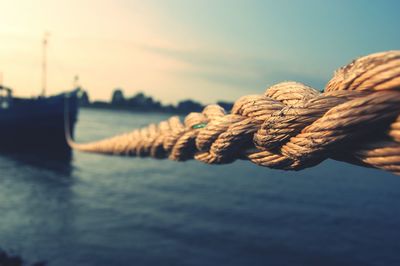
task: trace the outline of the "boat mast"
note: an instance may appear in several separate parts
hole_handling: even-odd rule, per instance
[[[79,87],[79,76],[77,75],[74,76],[73,85],[73,89],[75,89]]]
[[[47,46],[48,38],[50,35],[50,34],[46,32],[44,35],[43,39],[42,48],[42,90],[41,95],[43,98],[46,94],[47,84]]]

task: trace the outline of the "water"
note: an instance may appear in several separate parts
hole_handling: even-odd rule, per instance
[[[165,160],[113,157],[75,152],[71,164],[47,161],[39,163],[31,160],[23,160],[4,155],[0,156],[0,247],[18,253],[29,261],[47,260],[48,265],[200,265],[400,265],[400,177],[376,170],[363,168],[332,161],[328,161],[316,167],[299,172],[287,172],[262,168],[243,161],[223,166],[212,166],[193,161],[180,163]],[[78,141],[92,140],[128,130],[167,118],[161,115],[88,110],[84,109],[80,114],[76,137]]]

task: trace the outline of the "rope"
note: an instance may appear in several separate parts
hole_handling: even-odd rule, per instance
[[[210,164],[221,164],[230,163],[237,159],[246,159],[260,166],[288,170],[299,170],[316,165],[328,158],[363,166],[378,168],[400,175],[400,51],[387,51],[362,57],[337,70],[322,93],[301,83],[289,81],[277,84],[269,88],[262,95],[247,95],[237,100],[229,114],[219,105],[209,105],[200,113],[189,113],[182,123],[176,115],[158,124],[152,124],[144,128],[103,140],[80,145],[69,140],[71,147],[80,151],[135,156],[151,156],[155,158],[166,158],[179,161],[194,159]]]

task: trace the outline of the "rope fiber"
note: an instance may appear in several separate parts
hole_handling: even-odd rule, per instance
[[[166,158],[179,161],[194,159],[210,164],[221,164],[230,163],[238,159],[248,160],[260,166],[288,170],[299,170],[314,166],[329,158],[367,167],[379,168],[400,175],[400,51],[387,51],[362,57],[337,70],[322,92],[300,83],[290,81],[277,84],[267,89],[264,94],[244,96],[237,100],[229,113],[217,105],[207,105],[201,113],[189,113],[182,123],[176,115],[158,124],[151,124],[147,127],[103,140],[81,144],[67,138],[71,147],[81,151],[108,154],[140,156],[151,156],[155,158]]]

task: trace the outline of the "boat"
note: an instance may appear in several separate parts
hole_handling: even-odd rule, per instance
[[[0,85],[0,151],[4,151],[23,152],[42,154],[51,154],[52,156],[69,157],[71,152],[65,137],[65,130],[68,130],[73,136],[74,126],[77,120],[78,110],[78,89],[68,92],[48,97],[24,98],[13,97],[11,89]],[[65,127],[65,117],[68,116],[69,123]]]

